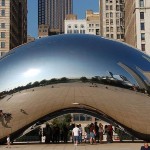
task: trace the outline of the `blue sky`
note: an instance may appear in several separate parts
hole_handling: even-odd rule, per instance
[[[38,27],[38,0],[28,0],[28,34],[32,36],[37,37]],[[94,11],[94,12],[98,12],[99,10],[99,0],[73,0],[73,13],[78,15],[79,20],[80,19],[83,19],[85,16],[85,11],[88,9],[90,9]]]

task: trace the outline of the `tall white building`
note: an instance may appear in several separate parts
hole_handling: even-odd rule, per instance
[[[70,15],[68,18],[68,15],[65,21],[65,34],[77,33],[84,34],[88,34],[99,35],[100,28],[99,13],[94,13],[93,11],[89,10],[87,10],[86,13],[86,18],[82,20],[80,18],[78,21],[77,17],[74,16],[76,15]]]
[[[125,0],[125,36],[125,42],[133,46],[150,55],[150,41],[149,43],[150,35],[150,0]]]
[[[105,37],[110,38],[116,39],[122,41],[124,41],[124,0],[101,0],[99,1],[100,7],[100,21],[101,35]],[[127,0],[129,1],[131,0]]]

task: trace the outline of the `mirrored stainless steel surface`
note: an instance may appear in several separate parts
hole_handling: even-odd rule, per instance
[[[0,110],[2,110],[0,117],[0,139],[4,138],[9,134],[15,133],[35,121],[58,110],[72,108],[77,102],[76,109],[81,107],[81,105],[92,109],[94,108],[97,112],[101,112],[115,120],[118,123],[124,126],[140,138],[145,139],[150,137],[150,126],[149,112],[150,100],[149,96],[150,72],[150,57],[147,55],[123,43],[93,35],[59,35],[40,39],[16,48],[10,51],[10,52],[0,59]],[[9,114],[10,116],[5,118],[3,114]]]

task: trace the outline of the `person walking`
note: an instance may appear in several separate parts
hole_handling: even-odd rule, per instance
[[[74,140],[74,144],[77,146],[78,143],[80,130],[79,129],[76,124],[72,131],[72,136]]]

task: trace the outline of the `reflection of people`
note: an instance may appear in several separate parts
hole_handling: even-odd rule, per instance
[[[100,122],[99,127],[99,131],[100,143],[102,143],[103,137],[103,126]]]
[[[141,146],[141,150],[150,150],[150,148],[147,142],[144,142],[144,146]]]
[[[4,111],[0,110],[0,117],[3,116],[3,112]]]
[[[8,134],[7,139],[7,148],[10,148],[10,136]]]
[[[72,134],[73,138],[74,136],[74,144],[77,145],[78,143],[79,137],[79,133],[80,131],[78,127],[77,126],[76,124],[74,129],[73,127]]]
[[[93,142],[96,143],[95,136],[95,132],[96,134],[95,130],[94,125],[95,124],[91,123],[90,128],[90,144],[93,144]]]
[[[82,128],[80,123],[79,126],[79,143],[82,143]]]

